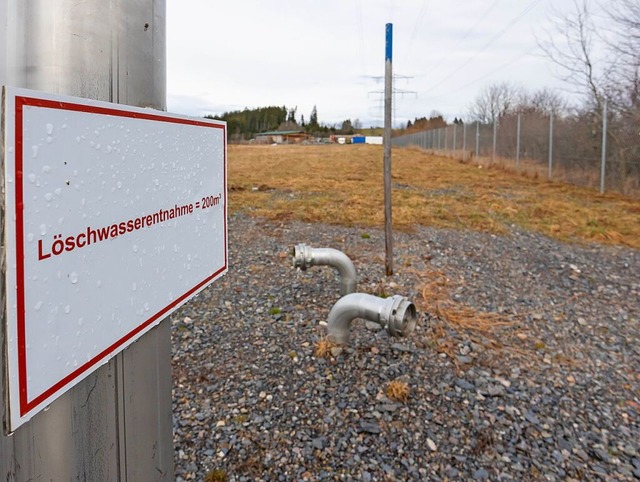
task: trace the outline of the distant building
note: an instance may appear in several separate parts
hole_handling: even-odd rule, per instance
[[[329,136],[332,143],[345,144],[370,144],[383,145],[383,136],[364,136],[360,134],[350,135],[336,135],[338,134]]]
[[[271,131],[258,133],[254,136],[257,143],[268,143],[270,144],[275,143],[279,144],[288,143],[298,143],[307,140],[309,136],[302,130],[291,130],[287,131]]]

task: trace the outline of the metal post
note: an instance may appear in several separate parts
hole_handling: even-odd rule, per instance
[[[448,128],[446,125],[443,129],[444,129],[444,151],[446,155],[447,149],[448,129]]]
[[[548,179],[550,180],[552,179],[553,159],[553,128],[554,118],[553,111],[550,115],[549,130],[549,137],[548,160]]]
[[[498,123],[497,119],[494,119],[493,124],[493,137],[492,158],[492,163],[495,163],[496,158],[496,154],[497,134],[497,127]]]
[[[458,124],[454,124],[453,129],[453,152],[455,155],[456,145],[457,125]]]
[[[437,148],[439,151],[441,148],[441,128],[438,128],[437,133],[438,131]]]
[[[475,158],[477,159],[479,155],[479,142],[480,136],[479,125],[479,121],[476,121],[476,134],[475,153]]]
[[[608,110],[607,99],[605,98],[604,100],[602,117],[603,115],[602,124],[602,142],[601,165],[600,188],[600,192],[602,195],[605,191],[605,180],[606,158],[607,139],[608,119]]]
[[[466,160],[466,123],[463,123],[463,143],[462,147],[463,153],[463,160]]]
[[[9,436],[0,432],[0,473],[9,480],[87,480],[104,481],[173,480],[172,401],[170,320],[165,320],[134,344],[83,380],[51,404],[48,410],[39,413]],[[119,0],[59,0],[55,2],[0,0],[0,84],[163,110],[166,106],[165,0],[141,0],[126,2]],[[5,387],[5,368],[3,364],[0,368],[0,387]],[[0,398],[0,412],[6,416],[4,393]],[[4,330],[0,328],[0,346],[4,346]],[[0,164],[5,162],[0,149]]]
[[[518,113],[517,118],[517,122],[516,143],[516,167],[518,171],[520,168],[520,146],[521,124],[521,113]]]
[[[386,252],[385,267],[386,275],[389,276],[393,275],[393,247],[392,214],[391,167],[391,127],[392,105],[392,49],[393,25],[389,22],[386,26],[385,57],[385,115],[384,138],[384,192],[385,214],[385,254]]]

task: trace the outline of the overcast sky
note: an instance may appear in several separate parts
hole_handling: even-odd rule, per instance
[[[393,23],[393,73],[399,77],[395,80],[394,125],[439,111],[450,121],[467,114],[469,106],[484,86],[503,81],[519,84],[532,91],[547,87],[560,89],[564,86],[557,78],[557,71],[538,46],[537,38],[546,37],[554,11],[572,10],[573,0],[322,0],[239,0],[223,2],[208,0],[167,0],[167,39],[168,109],[172,112],[197,116],[271,105],[297,107],[297,120],[303,114],[306,120],[316,104],[320,122],[329,124],[358,119],[365,125],[383,125],[385,23]]]

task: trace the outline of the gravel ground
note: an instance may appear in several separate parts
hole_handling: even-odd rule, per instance
[[[232,215],[229,221],[230,272],[172,316],[173,346],[175,464],[177,480],[281,481],[324,480],[388,481],[423,480],[640,480],[640,352],[640,252],[622,248],[568,245],[516,229],[507,237],[422,227],[412,233],[395,233],[396,276],[384,277],[384,233],[380,230],[264,220]],[[315,267],[303,272],[291,268],[290,250],[297,243],[340,249],[352,258],[358,272],[360,293],[405,295],[419,306],[421,320],[410,338],[393,338],[360,319],[352,324],[350,345],[326,358],[314,355],[318,341],[325,337],[327,313],[339,298],[337,273],[329,267]],[[462,329],[423,299],[423,286],[445,275],[450,304],[476,313],[493,312],[494,319],[509,322],[487,331]],[[391,381],[404,382],[410,391],[405,401],[387,397],[387,386]]]

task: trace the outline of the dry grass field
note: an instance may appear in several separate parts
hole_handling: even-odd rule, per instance
[[[503,234],[513,226],[535,231],[563,241],[574,242],[595,242],[640,248],[640,201],[613,194],[602,195],[591,190],[529,177],[497,167],[488,168],[428,154],[420,149],[396,149],[392,156],[393,212],[394,229],[409,230],[418,225],[482,231]],[[228,149],[228,165],[229,209],[231,213],[240,211],[277,220],[295,219],[353,226],[384,226],[382,175],[383,146],[355,145],[330,145],[314,146],[298,145],[258,146],[230,145]]]

